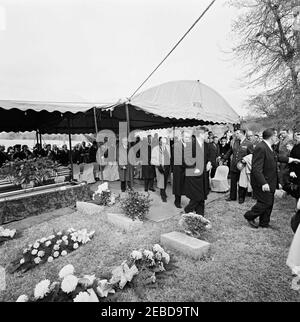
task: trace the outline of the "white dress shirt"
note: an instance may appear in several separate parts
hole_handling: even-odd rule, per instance
[[[243,143],[246,138],[245,136],[241,141],[240,139],[240,145]]]
[[[196,138],[198,143],[202,149],[203,143],[203,141],[198,138]]]
[[[263,140],[268,146],[271,150],[273,153],[274,151],[271,145],[268,141],[264,140]]]
[[[263,140],[268,146],[271,150],[274,154],[274,151],[271,145],[268,141],[264,140]],[[288,159],[288,163],[292,163],[294,159],[290,157]]]

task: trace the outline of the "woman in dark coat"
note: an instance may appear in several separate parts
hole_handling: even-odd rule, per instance
[[[144,186],[145,192],[148,192],[148,189],[154,192],[155,190],[154,186],[155,170],[155,166],[153,165],[151,165],[151,158],[152,154],[151,139],[152,139],[151,135],[148,135],[147,139],[147,143],[148,153],[147,165],[142,165],[142,177],[144,180]]]

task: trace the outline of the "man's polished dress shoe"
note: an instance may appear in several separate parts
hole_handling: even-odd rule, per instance
[[[248,220],[249,225],[253,228],[257,229],[258,228],[258,224],[253,220]]]
[[[237,201],[235,199],[231,199],[230,197],[228,198],[226,198],[225,201]]]
[[[259,228],[270,228],[271,230],[272,226],[268,225],[270,224],[266,225],[260,225],[259,223]]]
[[[241,199],[238,201],[240,205],[241,204],[242,204],[246,201]]]
[[[153,188],[149,188],[150,191],[154,192],[157,191]]]
[[[161,196],[162,201],[166,203],[167,201],[167,197],[165,196]]]
[[[180,203],[174,202],[175,207],[179,209],[183,208],[182,207]]]

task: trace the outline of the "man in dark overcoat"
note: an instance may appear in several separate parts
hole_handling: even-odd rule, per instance
[[[192,131],[183,131],[181,134],[181,138],[176,140],[174,144],[173,151],[173,179],[172,190],[175,197],[175,201],[174,203],[177,208],[181,208],[181,196],[185,195],[185,175],[186,169],[184,161],[184,150],[186,149],[187,143],[190,143],[192,139]]]
[[[211,168],[211,162],[209,159],[209,154],[208,143],[204,142],[206,141],[208,136],[208,129],[205,127],[201,127],[196,130],[195,137],[191,142],[187,143],[184,155],[185,166],[186,170],[185,179],[185,193],[186,197],[190,199],[189,203],[184,209],[185,213],[195,212],[200,215],[204,216],[205,206],[205,201],[207,198],[209,191],[209,171]]]
[[[153,165],[151,165],[152,140],[152,136],[148,134],[147,139],[147,152],[148,150],[147,156],[147,160],[145,160],[147,164],[143,164],[142,167],[142,177],[144,181],[144,188],[145,192],[149,192],[147,191],[149,190],[153,192],[155,191],[154,185],[155,171],[155,166]]]

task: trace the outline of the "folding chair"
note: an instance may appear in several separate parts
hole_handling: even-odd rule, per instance
[[[216,170],[215,177],[211,179],[211,190],[214,192],[226,192],[230,189],[227,177],[228,176],[229,168],[226,166],[218,166]]]
[[[96,162],[93,163],[94,169],[94,176],[95,180],[97,177],[100,181],[101,180],[101,176],[100,167],[98,163]]]
[[[84,165],[83,172],[80,176],[80,181],[86,181],[88,183],[95,183],[94,170],[94,165],[93,163],[89,163]]]
[[[80,166],[77,164],[73,164],[73,176],[74,180],[79,181],[80,181]]]
[[[118,165],[106,165],[103,171],[103,180],[108,181],[117,181],[119,180],[119,176]]]

